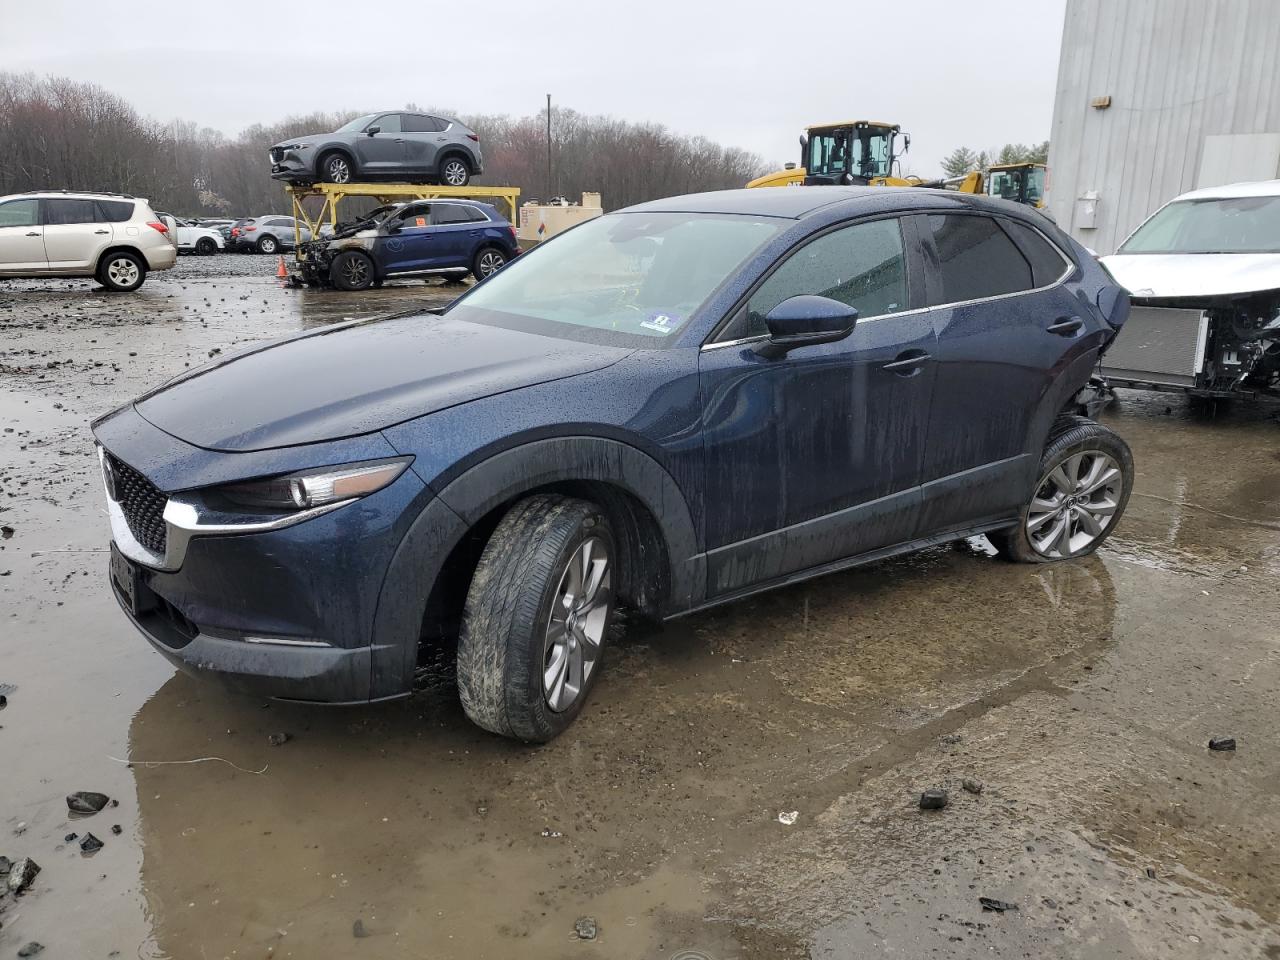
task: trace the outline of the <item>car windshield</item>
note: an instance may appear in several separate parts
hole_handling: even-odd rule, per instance
[[[598,217],[523,255],[457,302],[448,312],[459,319],[517,328],[548,335],[619,345],[650,346],[677,333],[710,296],[761,245],[784,228],[785,221],[751,216],[636,212]]]
[[[356,132],[361,130],[379,115],[363,115],[352,120],[340,127],[334,132]]]
[[[1262,253],[1280,253],[1280,196],[1268,196],[1176,201],[1165,206],[1142,225],[1116,252],[1123,254]]]

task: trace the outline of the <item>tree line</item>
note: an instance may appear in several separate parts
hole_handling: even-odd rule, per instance
[[[1049,150],[1049,140],[1038,144],[1029,145],[1018,143],[1006,144],[998,150],[975,151],[965,146],[959,147],[942,160],[942,166],[946,175],[950,177],[962,176],[974,170],[985,172],[994,164],[1029,163],[1046,164]]]
[[[147,197],[155,208],[183,215],[257,215],[290,212],[281,183],[270,178],[267,151],[272,144],[297,136],[331,131],[354,117],[374,111],[317,112],[248,127],[233,138],[187,120],[160,122],[143,117],[123,98],[95,84],[60,78],[0,72],[0,195],[42,189],[113,191]],[[551,181],[547,182],[547,112],[518,118],[505,115],[461,115],[449,110],[423,110],[459,119],[480,134],[486,172],[476,183],[519,185],[523,199],[563,195],[576,202],[584,191],[598,191],[607,210],[680,193],[738,187],[767,170],[758,155],[700,137],[678,134],[657,123],[635,123],[559,107],[551,110]]]

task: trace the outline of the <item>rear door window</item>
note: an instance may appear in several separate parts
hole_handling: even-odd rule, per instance
[[[134,202],[121,200],[100,200],[96,200],[97,222],[106,222],[111,223],[128,221],[132,218],[134,210]]]
[[[1013,237],[1031,266],[1034,285],[1040,287],[1052,284],[1062,277],[1069,265],[1066,256],[1037,230],[1025,224],[1010,220],[1000,220],[1001,224]]]
[[[0,228],[34,226],[39,224],[39,201],[35,199],[19,199],[0,204]]]
[[[470,208],[458,204],[442,203],[433,203],[432,208],[432,223],[441,225],[473,222],[470,213]]]
[[[991,217],[978,215],[947,214],[927,216],[937,255],[937,280],[930,292],[930,305],[964,302],[1019,292],[1035,287],[1030,264],[1010,238]]]
[[[434,118],[421,115],[405,114],[402,118],[402,131],[408,133],[423,133],[436,132],[442,128]]]
[[[834,299],[856,308],[862,318],[891,314],[908,309],[907,272],[901,227],[898,218],[856,224],[836,230],[819,237],[796,251],[768,278],[748,301],[744,318],[735,321],[720,339],[737,339],[767,334],[766,315],[782,301],[798,295],[817,295]]]
[[[95,222],[97,214],[95,201],[86,199],[62,198],[49,198],[44,201],[44,216],[46,225],[62,225],[87,224]]]

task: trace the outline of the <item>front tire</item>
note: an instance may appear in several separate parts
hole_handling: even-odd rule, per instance
[[[349,250],[341,253],[333,261],[330,268],[330,281],[334,287],[347,291],[356,291],[368,289],[376,278],[373,262],[364,254],[358,251]]]
[[[97,273],[97,280],[110,292],[132,292],[141,286],[146,276],[146,264],[138,255],[127,251],[117,251],[107,255],[100,264]]]
[[[203,256],[209,256],[215,254],[218,246],[213,239],[208,237],[203,237],[196,241],[195,250],[196,254]]]
[[[440,181],[442,185],[458,187],[466,186],[469,182],[471,175],[470,170],[465,161],[456,156],[448,156],[440,168]]]
[[[989,538],[1003,557],[1017,562],[1042,563],[1085,556],[1096,550],[1112,532],[1126,508],[1133,486],[1133,459],[1127,443],[1114,432],[1083,416],[1064,416],[1055,423],[1039,467],[1037,483],[1027,504],[1020,510],[1018,526],[991,534]]]
[[[457,671],[460,700],[469,718],[484,729],[528,742],[546,743],[564,731],[578,715],[599,675],[604,647],[614,609],[612,589],[616,548],[607,520],[595,504],[559,495],[536,495],[516,504],[497,525],[478,563],[467,596],[458,648]]]
[[[342,153],[331,153],[321,159],[320,164],[321,179],[325,182],[339,184],[345,184],[352,181],[354,174],[354,164]]]

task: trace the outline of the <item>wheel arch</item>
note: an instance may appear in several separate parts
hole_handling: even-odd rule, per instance
[[[604,511],[617,540],[620,557],[618,594],[641,614],[655,618],[686,610],[702,599],[705,591],[705,561],[698,551],[692,512],[674,478],[649,455],[620,441],[596,437],[564,437],[539,440],[500,452],[448,479],[410,527],[395,554],[382,589],[375,618],[372,696],[376,698],[406,692],[412,682],[420,645],[453,637],[475,564],[498,521],[515,501],[537,493],[554,492],[592,501]]]
[[[95,264],[94,271],[95,278],[99,275],[108,257],[117,253],[130,253],[141,260],[144,272],[150,272],[150,266],[144,253],[136,247],[126,244],[112,244],[102,250],[99,255]]]
[[[341,154],[346,158],[352,170],[353,177],[357,169],[357,163],[353,147],[343,143],[329,143],[318,149],[316,153],[315,167],[313,173],[317,176],[322,176],[323,163],[332,155],[336,153]]]

